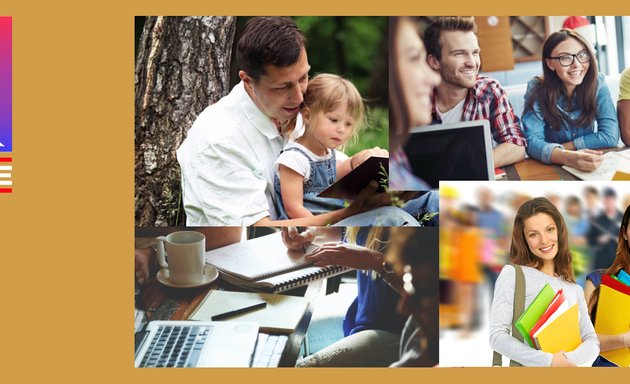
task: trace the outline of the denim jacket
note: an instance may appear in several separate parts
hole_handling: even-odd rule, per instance
[[[597,108],[596,120],[585,126],[577,127],[572,127],[564,121],[562,130],[557,131],[548,126],[543,117],[541,108],[538,99],[533,103],[533,110],[529,109],[522,115],[522,120],[528,145],[527,150],[529,156],[545,163],[551,163],[551,154],[554,148],[561,148],[564,142],[572,141],[576,149],[597,149],[617,146],[620,135],[616,111],[603,74],[599,74],[597,80],[597,92],[596,96]],[[539,81],[538,77],[529,81],[525,98],[525,102],[530,98],[534,88]],[[567,102],[566,97],[560,97],[557,107],[566,114]],[[582,111],[578,109],[568,113],[571,120],[577,119]]]
[[[314,215],[340,209],[344,207],[344,199],[339,199],[318,197],[317,195],[334,183],[336,179],[336,157],[334,149],[331,151],[332,156],[326,160],[319,161],[311,158],[311,156],[301,149],[296,147],[288,147],[282,151],[296,151],[300,153],[308,159],[310,168],[310,174],[309,178],[304,180],[303,191],[304,195],[303,200],[303,206]],[[274,188],[278,201],[279,219],[284,220],[289,219],[282,199],[282,195],[280,185],[280,180],[277,172],[274,177]]]

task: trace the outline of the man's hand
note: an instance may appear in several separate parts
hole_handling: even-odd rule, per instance
[[[389,193],[375,193],[378,188],[378,183],[373,180],[359,193],[357,197],[348,208],[352,213],[350,216],[383,206],[391,205],[391,197]]]
[[[136,279],[140,285],[144,284],[150,276],[150,267],[155,261],[155,253],[153,248],[142,248],[140,249],[135,249],[134,255],[135,271],[135,275]]]

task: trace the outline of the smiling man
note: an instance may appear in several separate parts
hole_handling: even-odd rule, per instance
[[[424,41],[427,51],[427,61],[430,67],[441,74],[442,81],[436,88],[432,98],[433,110],[433,124],[453,123],[483,119],[489,120],[495,146],[493,150],[494,163],[497,168],[524,160],[526,143],[519,119],[514,113],[506,93],[495,79],[479,75],[480,65],[480,50],[476,33],[476,26],[472,17],[440,17],[424,31]]]
[[[312,217],[278,222],[278,208],[273,186],[273,164],[287,143],[300,137],[303,132],[302,118],[299,113],[308,84],[310,67],[306,50],[306,39],[292,19],[283,17],[253,17],[247,22],[237,48],[240,81],[229,94],[203,111],[188,132],[187,137],[176,152],[182,175],[183,202],[187,226],[312,225],[327,225],[348,218],[354,223],[375,222],[377,217],[386,225],[397,225],[414,219],[408,213],[393,207],[383,207],[371,212],[365,212],[390,203],[386,193],[374,194],[378,185],[368,186],[350,206]],[[353,156],[365,156],[365,150]]]

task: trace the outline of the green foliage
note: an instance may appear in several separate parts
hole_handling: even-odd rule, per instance
[[[370,103],[385,105],[387,96],[386,92],[374,91],[380,89],[377,85],[387,81],[387,50],[384,46],[387,29],[387,17],[336,17],[301,16],[293,18],[308,40],[307,47],[309,62],[312,68],[311,75],[322,73],[332,73],[342,75],[352,81],[363,96],[368,98]]]
[[[367,108],[366,125],[362,128],[358,134],[358,138],[356,142],[349,142],[343,152],[350,156],[364,149],[372,148],[376,146],[385,149],[389,149],[389,130],[388,109],[386,108],[378,107],[376,108]]]

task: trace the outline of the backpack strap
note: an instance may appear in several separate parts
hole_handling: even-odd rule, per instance
[[[523,343],[523,337],[517,329],[515,325],[516,322],[520,317],[524,311],[525,295],[525,280],[523,271],[520,265],[512,264],[515,269],[515,285],[513,305],[512,335],[514,337]],[[502,366],[502,356],[494,350],[492,366]],[[515,367],[523,366],[516,361],[510,360],[510,366]]]

